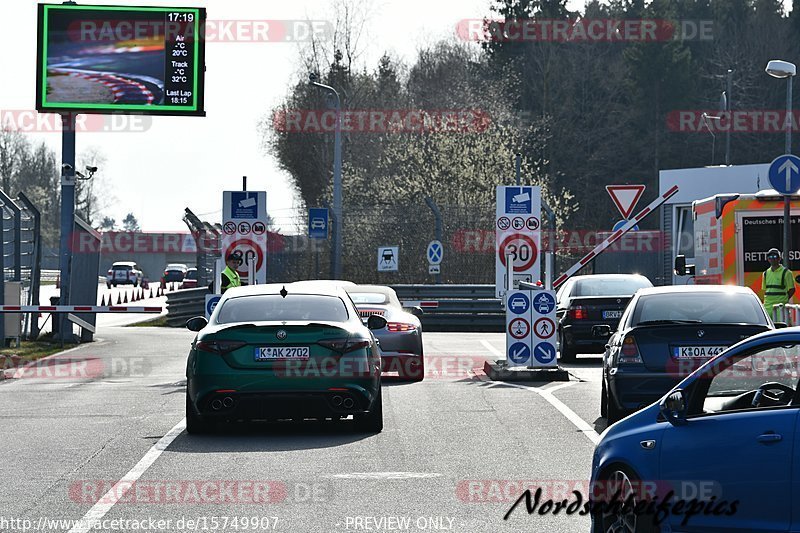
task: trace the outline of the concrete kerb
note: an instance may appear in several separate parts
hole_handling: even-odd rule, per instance
[[[522,367],[516,368],[509,368],[504,360],[498,360],[494,362],[488,361],[484,362],[484,372],[492,381],[506,381],[510,382],[525,381],[545,382],[562,381],[570,381],[570,375],[567,370],[560,367],[556,368],[545,368],[535,369]]]

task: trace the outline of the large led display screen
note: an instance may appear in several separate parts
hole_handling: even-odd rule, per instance
[[[203,116],[204,46],[203,32],[206,13],[204,8],[136,7],[39,4],[38,20],[37,110],[41,112],[106,113],[132,113]]]

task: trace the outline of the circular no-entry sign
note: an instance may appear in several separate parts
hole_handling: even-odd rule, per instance
[[[529,235],[521,233],[516,233],[506,236],[498,247],[499,260],[506,268],[506,253],[512,254],[513,260],[514,272],[520,272],[528,270],[535,264],[538,254],[538,249],[532,237]]]

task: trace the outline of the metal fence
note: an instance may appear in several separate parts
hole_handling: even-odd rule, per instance
[[[41,279],[41,214],[24,193],[20,192],[15,199],[0,190],[0,215],[2,219],[2,263],[3,275],[0,281],[0,294],[5,302],[5,281],[18,282],[21,288],[20,303],[24,305],[38,305]],[[34,314],[12,315],[12,320],[22,319],[21,337],[34,338],[39,334],[38,316]],[[9,337],[9,332],[4,332],[0,338]]]

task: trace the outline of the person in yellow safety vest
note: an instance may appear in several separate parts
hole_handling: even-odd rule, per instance
[[[241,256],[231,252],[226,258],[226,266],[221,275],[221,293],[224,293],[228,289],[234,287],[238,287],[242,285],[237,269],[242,262]]]
[[[770,266],[764,273],[762,283],[764,291],[764,307],[773,319],[777,319],[773,315],[773,307],[777,304],[788,304],[795,292],[794,281],[794,277],[791,271],[780,264],[781,258],[781,253],[777,248],[773,248],[768,251],[767,256]]]

